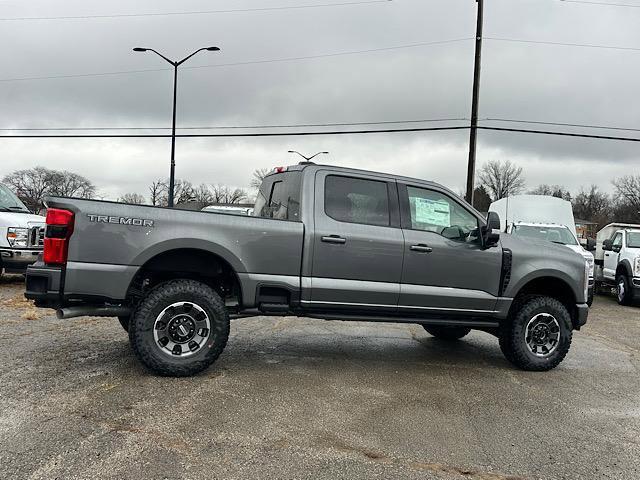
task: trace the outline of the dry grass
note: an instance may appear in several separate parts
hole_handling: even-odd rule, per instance
[[[28,320],[39,320],[42,316],[42,311],[34,306],[33,302],[25,298],[23,293],[19,293],[8,299],[6,299],[0,302],[0,306],[20,310],[22,310],[21,318]]]

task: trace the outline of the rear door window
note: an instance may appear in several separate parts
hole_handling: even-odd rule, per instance
[[[298,221],[300,214],[300,204],[301,174],[297,171],[292,172],[284,172],[266,177],[259,190],[254,209],[254,216],[283,220]]]
[[[341,222],[381,226],[390,226],[390,212],[388,186],[386,182],[344,176],[328,175],[325,181],[325,213],[330,217]]]

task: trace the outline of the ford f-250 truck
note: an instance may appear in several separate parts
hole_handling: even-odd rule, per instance
[[[548,370],[558,365],[568,352],[573,332],[587,321],[588,267],[582,256],[560,245],[499,234],[499,216],[491,212],[486,219],[451,191],[432,182],[352,169],[306,163],[276,170],[264,179],[251,217],[74,199],[49,198],[43,258],[28,269],[26,298],[35,300],[37,306],[55,308],[60,319],[86,315],[119,317],[139,360],[154,373],[175,376],[191,375],[208,367],[221,353],[227,342],[230,318],[263,315],[295,315],[322,319],[414,323],[423,325],[429,333],[444,340],[457,340],[476,328],[496,335],[506,359],[525,370]]]

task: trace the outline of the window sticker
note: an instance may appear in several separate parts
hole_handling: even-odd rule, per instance
[[[419,223],[435,225],[444,227],[448,227],[451,225],[450,218],[450,205],[448,202],[441,200],[436,201],[434,200],[423,198],[411,198],[415,205],[415,221]]]

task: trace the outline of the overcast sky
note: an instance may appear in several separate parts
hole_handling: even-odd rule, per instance
[[[0,0],[0,18],[136,14],[314,5],[318,7],[185,15],[14,21],[0,20],[0,128],[87,127],[170,127],[172,73],[158,56],[130,51],[133,46],[151,47],[177,59],[202,46],[218,45],[221,53],[202,52],[183,66],[196,67],[380,49],[388,50],[302,60],[182,69],[179,77],[178,126],[228,126],[379,121],[470,117],[476,7],[474,0],[399,0],[319,7],[356,0],[234,0],[186,1]],[[586,48],[486,40],[483,53],[480,117],[518,119],[640,128],[640,51]],[[286,150],[331,151],[323,162],[402,174],[438,181],[460,192],[465,184],[468,141],[468,131],[341,136],[177,140],[177,176],[194,182],[247,187],[253,169],[298,162]],[[146,194],[150,182],[169,175],[169,139],[2,140],[0,175],[39,165],[77,172],[91,179],[105,198],[116,198],[127,191]],[[575,191],[594,182],[611,191],[610,178],[640,171],[640,144],[634,143],[480,131],[477,163],[493,159],[509,159],[524,167],[528,188],[541,183],[563,184]],[[485,0],[485,37],[640,48],[640,9],[545,0]],[[139,73],[31,80],[14,79],[125,71],[153,70]],[[455,42],[390,49],[386,48],[462,39]],[[464,125],[458,120],[429,125]],[[621,135],[640,136],[633,132],[613,132]],[[494,121],[484,125],[506,126]]]

